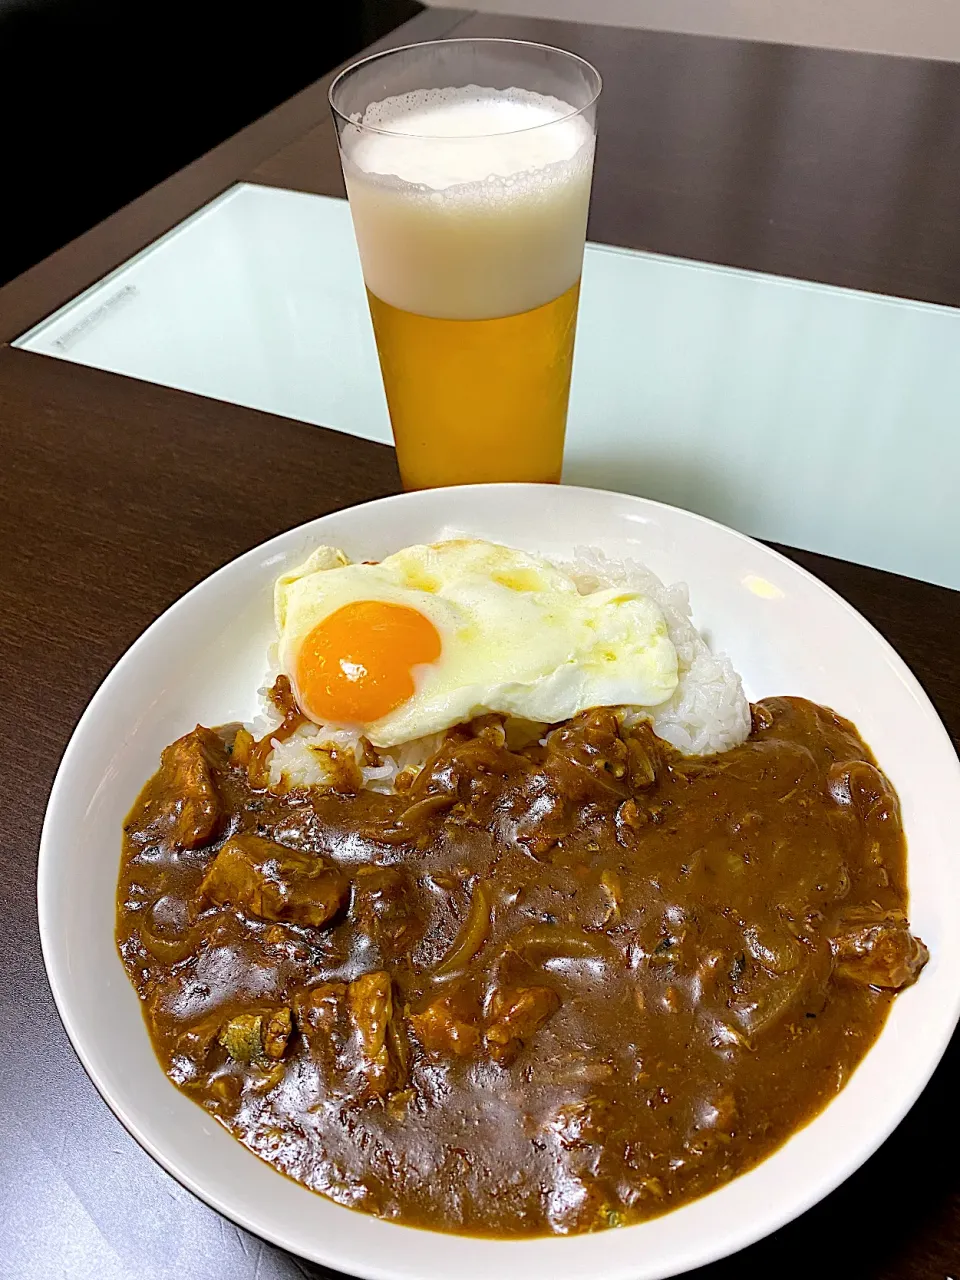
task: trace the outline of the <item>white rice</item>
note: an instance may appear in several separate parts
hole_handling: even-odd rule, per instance
[[[649,719],[657,735],[687,755],[703,755],[724,751],[744,741],[751,729],[750,709],[739,678],[726,654],[713,655],[692,622],[688,589],[682,582],[667,586],[645,566],[633,560],[612,560],[596,548],[576,547],[571,562],[557,562],[557,567],[571,575],[583,595],[607,587],[623,587],[643,593],[660,606],[678,657],[679,683],[674,695],[665,703],[652,709],[625,709],[625,724]],[[441,744],[444,734],[436,734],[392,748],[372,752],[357,733],[346,729],[304,724],[286,741],[276,741],[268,759],[271,788],[328,786],[336,774],[332,755],[353,752],[366,788],[383,792],[392,792],[398,774],[403,771],[417,772]],[[258,738],[278,726],[281,720],[264,687],[261,691],[262,713],[249,728]]]
[[[692,622],[688,588],[683,582],[667,586],[649,569],[635,560],[611,560],[600,551],[589,547],[576,547],[570,564],[558,566],[570,572],[582,594],[610,586],[624,586],[643,593],[661,606],[678,658],[679,684],[669,701],[649,711],[637,712],[636,719],[650,719],[657,735],[686,755],[704,755],[724,751],[746,740],[751,728],[750,708],[737,673],[726,654],[713,655]]]

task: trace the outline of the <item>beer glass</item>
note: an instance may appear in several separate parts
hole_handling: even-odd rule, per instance
[[[330,99],[403,483],[408,489],[488,481],[558,482],[560,478],[595,141],[596,106],[602,82],[593,66],[573,54],[538,44],[496,39],[455,39],[398,48],[367,58],[343,72],[331,86]]]

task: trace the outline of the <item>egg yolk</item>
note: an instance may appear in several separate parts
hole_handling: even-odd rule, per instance
[[[442,648],[439,634],[430,620],[412,607],[380,601],[356,601],[343,606],[319,622],[304,639],[297,659],[295,677],[299,700],[307,713],[318,720],[362,725],[378,720],[409,699],[416,690],[411,668],[438,660]]]

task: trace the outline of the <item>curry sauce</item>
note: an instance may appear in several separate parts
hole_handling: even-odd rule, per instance
[[[836,1096],[879,1033],[896,991],[916,979],[927,954],[906,923],[906,853],[897,797],[852,724],[804,699],[774,698],[756,705],[750,739],[722,755],[689,759],[656,738],[645,723],[628,730],[610,709],[585,713],[526,746],[516,746],[498,716],[453,731],[417,776],[402,775],[394,795],[365,790],[348,767],[334,789],[272,792],[264,787],[262,754],[245,731],[198,729],[170,746],[125,823],[118,903],[118,945],[164,1071],[243,1143],[275,1168],[343,1205],[431,1229],[501,1237],[576,1232],[640,1221],[707,1193],[765,1158]]]

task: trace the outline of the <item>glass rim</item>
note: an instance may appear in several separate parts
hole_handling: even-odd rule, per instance
[[[568,50],[540,42],[494,37],[457,37],[455,38],[416,42],[379,51],[357,60],[337,74],[328,90],[328,102],[335,117],[346,125],[372,133],[393,137],[408,137],[426,141],[458,142],[516,135],[550,127],[580,116],[597,102],[603,87],[602,77],[595,67],[586,59]],[[496,45],[545,51],[562,57],[585,68],[595,81],[595,87],[589,101],[561,116],[519,129],[466,135],[414,134],[362,123],[341,111],[334,100],[337,90],[346,79],[362,68],[380,60],[415,49],[434,48],[452,48],[467,45]]]

